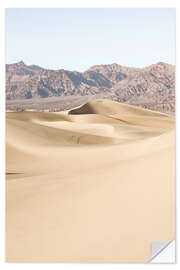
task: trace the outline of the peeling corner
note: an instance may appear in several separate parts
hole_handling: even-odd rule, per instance
[[[149,263],[153,261],[152,260],[158,256],[172,241],[173,243],[174,238],[173,240],[162,242],[152,242],[152,253],[151,257],[149,261]]]

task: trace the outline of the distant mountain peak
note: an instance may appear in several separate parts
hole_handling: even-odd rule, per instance
[[[169,64],[161,61],[159,62],[158,62],[154,65],[166,66],[164,65],[169,65]]]
[[[17,61],[16,65],[21,66],[25,66],[24,60],[23,62],[22,60],[18,62]]]

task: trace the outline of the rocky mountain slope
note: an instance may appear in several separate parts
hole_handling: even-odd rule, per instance
[[[117,101],[131,104],[154,110],[165,112],[174,112],[175,108],[175,66],[160,62],[156,64],[144,68],[124,67],[118,64],[102,65],[96,65],[84,72],[70,71],[61,69],[59,70],[48,70],[35,65],[26,65],[22,61],[14,64],[6,65],[6,96],[7,100],[23,100],[39,98],[45,101],[45,98],[54,97],[97,95]]]

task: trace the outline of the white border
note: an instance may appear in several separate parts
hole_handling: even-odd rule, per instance
[[[115,264],[111,263],[103,264],[64,264],[32,263],[34,264],[14,263],[4,263],[5,251],[5,180],[4,176],[5,166],[5,119],[4,113],[5,105],[5,60],[4,62],[5,54],[5,8],[57,8],[68,7],[79,8],[83,7],[88,8],[109,8],[107,7],[121,8],[176,8],[177,12],[176,21],[176,40],[177,44],[176,61],[177,59],[176,68],[176,100],[177,138],[180,138],[179,129],[179,99],[179,90],[178,59],[180,62],[180,55],[177,54],[180,47],[179,37],[177,33],[180,32],[180,1],[178,0],[101,0],[63,0],[59,1],[55,0],[18,0],[20,1],[13,0],[1,1],[0,6],[0,31],[1,35],[0,56],[0,132],[0,171],[1,175],[0,184],[0,269],[42,269],[48,269],[52,268],[61,269],[94,269],[92,270],[101,269],[133,269],[137,270],[142,269],[145,267],[156,269],[165,269],[169,267],[177,268],[178,264],[174,265],[170,264],[161,264],[157,265],[149,264]],[[178,198],[180,193],[178,191],[179,187],[178,182],[178,173],[179,169],[177,165],[176,194],[176,205],[178,210],[179,199]],[[176,242],[176,262],[178,263],[179,259],[178,254],[179,233],[177,233]],[[179,222],[179,217],[177,209],[176,211],[176,228],[178,228]],[[178,150],[178,140],[176,143],[176,149]],[[178,151],[177,152],[177,160],[176,164],[178,164]]]
[[[82,7],[89,8],[111,8],[109,7],[119,8],[117,7],[123,8],[127,7],[128,8],[132,8],[136,7],[140,8],[145,7],[150,8],[148,7],[155,8],[165,8],[170,7],[172,8],[177,6],[178,0],[124,0],[59,0],[30,0],[25,0],[27,1],[22,0],[16,1],[18,0],[8,0],[6,1],[2,1],[5,8],[25,8],[54,8],[58,7],[63,8],[61,7],[68,8],[84,8]]]
[[[5,39],[4,41],[5,35],[5,16],[4,11],[1,7],[0,12],[0,31],[1,35],[0,54],[0,106],[0,240],[0,261],[1,263],[4,258],[5,252],[4,242],[5,244],[5,178],[4,174],[5,170],[5,119],[4,115],[5,107],[5,64],[4,66],[5,60]]]

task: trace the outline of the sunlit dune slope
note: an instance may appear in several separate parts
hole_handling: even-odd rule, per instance
[[[6,159],[7,182],[6,259],[11,262],[58,262],[62,261],[79,262],[147,262],[151,256],[151,247],[152,241],[166,241],[174,239],[174,118],[167,115],[107,100],[95,100],[87,103],[68,112],[51,113],[45,112],[8,112],[6,123],[6,142],[7,146]]]

